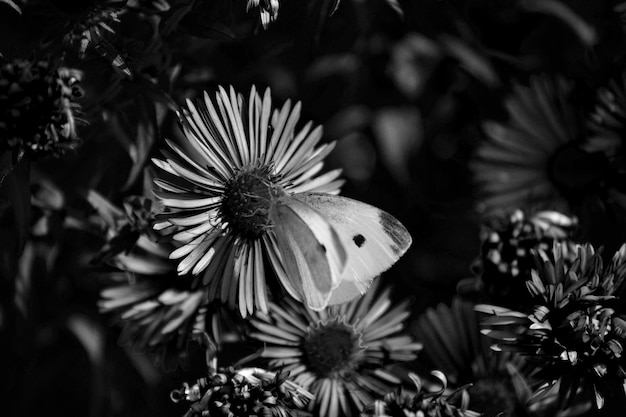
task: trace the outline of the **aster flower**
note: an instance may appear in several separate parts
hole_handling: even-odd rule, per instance
[[[96,259],[98,263],[104,262],[122,271],[108,273],[109,284],[101,292],[98,305],[101,312],[112,316],[123,325],[119,343],[149,354],[168,367],[175,365],[186,352],[187,344],[194,340],[210,349],[220,349],[224,333],[236,331],[238,325],[220,303],[209,304],[206,289],[192,289],[192,276],[178,276],[175,263],[168,258],[173,243],[158,241],[151,228],[154,217],[151,200],[141,197],[129,197],[124,202],[124,210],[118,208],[93,191],[87,196],[91,204],[99,210],[99,223],[104,223],[108,239]]]
[[[469,410],[469,395],[467,390],[470,385],[466,385],[446,395],[447,381],[445,374],[439,371],[433,371],[432,375],[439,380],[441,387],[438,391],[429,392],[424,389],[422,380],[415,374],[408,374],[415,386],[415,393],[406,393],[401,390],[386,394],[383,400],[377,400],[367,406],[361,414],[361,417],[472,417],[478,417],[483,414]]]
[[[259,313],[249,321],[253,329],[249,336],[266,344],[260,356],[269,360],[270,369],[280,369],[290,372],[295,381],[313,393],[317,399],[309,406],[321,416],[357,415],[364,405],[401,383],[402,366],[416,358],[421,345],[404,332],[404,322],[410,315],[408,299],[396,304],[392,301],[390,288],[380,289],[377,280],[372,288],[361,298],[339,306],[333,306],[321,311],[314,311],[288,298],[283,299],[279,304],[270,303],[269,315]]]
[[[23,155],[33,158],[50,155],[58,156],[68,149],[75,147],[78,143],[76,128],[76,116],[80,105],[75,101],[83,94],[78,85],[82,75],[80,71],[63,67],[57,68],[47,61],[16,60],[4,63],[0,68],[0,152],[12,152],[14,160],[19,159]]]
[[[617,304],[616,296],[622,285],[626,269],[626,245],[621,248],[606,266],[591,245],[577,246],[577,259],[569,266],[563,257],[564,245],[555,244],[550,257],[541,250],[537,252],[538,269],[532,271],[532,279],[527,282],[527,287],[536,304],[530,312],[520,312],[501,307],[486,305],[476,306],[476,310],[489,315],[482,323],[484,334],[497,340],[494,349],[521,352],[540,361],[534,377],[543,383],[536,391],[537,397],[559,383],[559,403],[562,408],[568,407],[580,395],[579,390],[595,399],[594,404],[600,410],[606,402],[624,394],[619,392],[626,384],[623,355],[625,320],[616,312]]]
[[[487,217],[505,215],[518,208],[535,208],[539,210],[549,209],[566,212],[570,204],[575,204],[587,194],[597,194],[601,187],[607,164],[605,156],[585,152],[580,146],[582,127],[575,108],[571,103],[571,86],[562,79],[553,80],[545,76],[530,79],[529,86],[515,85],[512,95],[505,102],[509,118],[507,122],[487,121],[483,126],[488,139],[478,148],[471,166],[475,180],[479,202],[477,209]]]
[[[261,22],[264,29],[268,28],[270,23],[274,22],[278,17],[278,13],[280,5],[279,0],[248,0],[246,11],[248,12],[254,8],[258,8]]]
[[[270,115],[271,103],[269,88],[262,100],[253,87],[248,106],[244,106],[242,96],[237,97],[231,87],[230,96],[220,87],[215,106],[205,92],[204,106],[196,107],[189,101],[179,120],[187,140],[183,148],[167,141],[174,152],[164,151],[167,161],[153,160],[162,171],[154,183],[161,188],[154,192],[168,211],[159,216],[165,220],[155,224],[155,228],[173,234],[173,239],[184,244],[170,255],[172,259],[182,259],[177,266],[179,274],[203,274],[202,283],[209,286],[211,296],[239,306],[242,316],[252,312],[255,306],[267,311],[265,274],[263,268],[264,259],[268,257],[283,286],[296,298],[301,298],[288,279],[277,248],[270,215],[273,200],[289,193],[313,191],[337,194],[343,181],[337,179],[341,171],[336,170],[317,176],[323,165],[323,158],[334,148],[334,143],[315,147],[321,138],[321,127],[311,130],[312,124],[308,124],[296,134],[295,127],[300,111],[299,103],[292,108],[290,101]]]
[[[571,263],[576,256],[575,244],[571,239],[577,226],[577,219],[555,211],[540,211],[527,217],[521,210],[515,210],[506,221],[495,221],[489,226],[484,226],[481,232],[481,252],[473,267],[477,276],[461,281],[458,286],[460,293],[466,294],[477,293],[500,305],[511,307],[529,305],[530,298],[526,290],[526,281],[531,278],[531,270],[536,265],[532,251],[541,250],[548,254],[556,241],[565,243],[564,257]]]
[[[412,332],[417,340],[424,346],[417,363],[424,369],[437,369],[445,374],[451,389],[463,387],[468,384],[473,384],[468,390],[472,397],[473,408],[489,416],[498,415],[505,417],[529,414],[528,402],[531,392],[526,376],[527,368],[524,358],[514,353],[504,353],[491,350],[486,338],[481,334],[477,313],[473,310],[474,304],[455,296],[450,307],[441,303],[435,308],[429,308],[416,320]]]
[[[312,394],[291,380],[288,372],[274,372],[259,368],[245,368],[237,369],[230,367],[212,372],[208,377],[202,378],[192,385],[185,383],[180,389],[172,391],[170,395],[173,402],[187,401],[192,403],[185,417],[201,416],[214,417],[222,416],[235,417],[246,417],[269,416],[283,417],[299,415],[298,410],[303,410],[313,398]]]
[[[205,92],[204,103],[197,107],[189,101],[179,118],[185,138],[180,146],[168,141],[171,150],[164,150],[165,160],[153,160],[160,170],[155,184],[160,188],[154,191],[164,208],[155,227],[183,245],[169,256],[179,260],[178,273],[198,276],[198,282],[209,287],[210,299],[219,299],[237,307],[243,317],[257,309],[267,311],[267,283],[264,263],[268,260],[282,288],[290,295],[317,310],[329,304],[344,302],[365,292],[371,280],[393,264],[409,247],[411,239],[405,228],[393,217],[371,206],[335,195],[343,181],[339,179],[340,171],[334,170],[320,175],[325,157],[334,148],[334,142],[317,146],[322,136],[321,126],[313,129],[311,123],[295,131],[301,108],[299,102],[292,108],[290,100],[272,113],[269,88],[262,99],[252,88],[248,103],[231,88],[229,94],[221,87],[213,102]]]

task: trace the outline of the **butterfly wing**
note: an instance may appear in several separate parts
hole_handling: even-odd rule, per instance
[[[291,197],[300,201],[318,213],[336,231],[347,254],[347,262],[341,276],[339,285],[333,291],[327,304],[337,304],[345,302],[364,294],[374,278],[392,266],[408,249],[412,240],[410,235],[406,229],[399,221],[389,214],[375,207],[349,198],[319,193],[300,193]]]
[[[293,287],[301,291],[308,306],[316,311],[326,307],[333,291],[340,284],[340,280],[346,261],[346,254],[340,238],[337,233],[327,221],[317,212],[305,204],[296,199],[288,198],[276,205],[274,212],[274,232],[286,273],[291,280],[299,280],[292,283]]]

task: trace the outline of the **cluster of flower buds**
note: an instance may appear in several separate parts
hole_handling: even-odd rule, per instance
[[[589,244],[576,248],[574,261],[568,264],[565,258],[566,245],[555,245],[550,255],[540,251],[536,253],[537,268],[532,271],[532,277],[526,284],[535,305],[531,310],[520,311],[489,305],[477,305],[475,309],[490,316],[482,322],[482,333],[498,341],[493,347],[498,350],[513,351],[543,359],[543,367],[534,375],[545,383],[537,391],[537,396],[559,382],[559,398],[562,408],[570,406],[581,390],[587,388],[591,391],[598,409],[602,409],[606,398],[614,397],[614,391],[626,386],[626,376],[623,349],[625,338],[626,322],[621,315],[623,309],[617,296],[622,288],[626,270],[626,245],[616,252],[611,261],[605,264],[599,253]]]
[[[112,23],[120,23],[120,16],[123,12],[127,0],[104,0],[95,2],[87,2],[75,13],[76,17],[70,20],[71,25],[63,40],[67,45],[77,45],[80,58],[84,58],[87,48],[93,44],[96,48],[104,48],[108,44],[104,44],[104,33],[115,34]]]
[[[430,372],[440,383],[440,388],[433,392],[425,390],[421,379],[416,375],[410,372],[409,376],[415,385],[416,393],[408,393],[400,391],[387,394],[383,400],[377,400],[363,410],[360,417],[477,417],[481,414],[469,409],[469,394],[467,390],[472,384],[465,385],[450,393],[446,393],[447,381],[446,375],[439,371]],[[453,404],[458,401],[460,396],[460,405]]]
[[[0,153],[11,150],[15,160],[23,154],[33,157],[49,155],[57,156],[67,149],[76,146],[77,140],[75,114],[79,107],[75,100],[82,96],[82,91],[78,85],[82,76],[79,70],[64,68],[56,68],[48,62],[42,60],[36,61],[17,59],[0,66]]]
[[[468,286],[472,290],[477,290],[493,297],[501,304],[509,306],[518,302],[526,303],[519,294],[525,294],[525,283],[530,277],[531,271],[535,266],[534,252],[542,251],[548,254],[555,242],[568,244],[563,250],[566,261],[575,257],[574,243],[570,240],[577,226],[577,219],[555,211],[542,211],[528,217],[520,210],[516,210],[505,223],[484,229],[482,233],[481,257],[473,264],[479,278],[470,280],[470,285],[465,281],[460,284],[459,290],[465,293]]]
[[[292,381],[288,379],[288,373],[277,373],[258,368],[248,368],[236,369],[229,367],[218,371],[211,376],[199,379],[195,384],[191,385],[185,382],[180,389],[172,391],[170,395],[173,402],[187,401],[192,403],[186,417],[198,416],[215,417],[221,416],[230,417],[275,416],[279,417],[295,415],[296,411],[305,409],[309,403],[313,399],[313,395]]]
[[[280,8],[279,0],[248,0],[247,7],[247,11],[253,8],[259,7],[260,18],[264,29],[267,29],[270,23],[275,21],[278,16],[279,6]]]
[[[510,217],[509,222],[502,229],[485,231],[483,236],[482,253],[482,265],[484,269],[484,275],[507,275],[513,277],[529,274],[531,269],[534,265],[531,250],[551,250],[554,241],[565,241],[570,238],[573,231],[577,225],[577,219],[554,211],[541,211],[527,218],[521,210],[516,210]]]

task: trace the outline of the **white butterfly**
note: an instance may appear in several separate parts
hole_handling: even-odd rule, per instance
[[[405,227],[391,215],[375,207],[349,198],[319,193],[298,193],[279,200],[275,206],[273,213],[276,242],[287,274],[281,281],[290,283],[293,288],[286,288],[296,299],[301,293],[309,307],[319,311],[329,305],[344,303],[365,293],[374,278],[392,266],[409,249],[412,239]]]

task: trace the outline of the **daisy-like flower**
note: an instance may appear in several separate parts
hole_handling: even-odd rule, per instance
[[[527,282],[528,289],[536,303],[532,310],[521,312],[489,305],[476,305],[476,310],[489,315],[482,323],[484,334],[497,340],[496,349],[516,351],[533,357],[539,361],[538,369],[532,376],[543,383],[536,391],[537,398],[559,383],[559,404],[561,408],[569,407],[581,392],[595,400],[594,404],[599,409],[603,408],[605,402],[625,394],[619,390],[626,389],[626,376],[623,353],[626,321],[616,312],[617,302],[617,291],[621,289],[626,271],[626,245],[621,248],[606,266],[591,245],[578,246],[576,259],[569,267],[563,256],[564,245],[555,245],[552,256],[548,256],[542,251],[537,252],[538,269],[532,271],[532,279]]]
[[[450,307],[441,303],[435,308],[428,308],[416,321],[412,332],[416,338],[424,347],[418,359],[419,367],[426,370],[437,369],[445,374],[452,389],[472,384],[468,391],[472,397],[472,408],[488,416],[497,415],[504,417],[511,417],[530,412],[527,404],[531,391],[526,375],[527,368],[524,358],[514,353],[502,353],[491,350],[486,338],[481,334],[479,320],[472,303],[455,296]]]
[[[155,183],[160,189],[153,191],[165,208],[154,227],[183,244],[169,256],[179,260],[178,271],[181,275],[192,273],[208,288],[211,299],[220,299],[239,309],[243,317],[257,308],[267,312],[267,288],[264,264],[268,259],[283,288],[296,299],[303,299],[306,293],[293,274],[287,275],[284,255],[278,248],[274,215],[278,201],[305,192],[337,194],[343,181],[339,179],[340,169],[320,174],[325,156],[334,148],[334,142],[317,146],[322,136],[322,127],[313,128],[310,122],[296,132],[296,126],[300,113],[300,102],[293,106],[288,100],[280,110],[271,110],[270,90],[261,98],[253,87],[247,102],[231,88],[230,94],[220,87],[214,103],[205,92],[203,105],[196,106],[189,101],[179,118],[186,139],[180,146],[168,141],[171,150],[163,150],[166,160],[153,160],[160,169]],[[335,250],[325,251],[329,264],[337,264]]]
[[[79,105],[76,100],[83,95],[79,85],[82,75],[80,71],[63,67],[57,68],[48,62],[17,59],[3,64],[0,68],[0,153],[8,151],[13,153],[14,160],[26,155],[32,158],[50,155],[58,156],[68,149],[74,148],[78,143],[76,128],[76,114],[79,110]]]
[[[481,254],[472,267],[478,276],[462,280],[457,287],[462,294],[477,293],[500,305],[516,308],[521,305],[529,305],[530,298],[526,290],[526,281],[531,278],[531,269],[536,266],[532,251],[541,250],[548,254],[554,242],[564,242],[567,249],[563,256],[571,261],[576,257],[575,244],[571,239],[577,226],[577,219],[555,211],[541,211],[529,216],[520,210],[515,210],[506,221],[495,222],[490,226],[485,226],[481,231]]]
[[[138,351],[150,354],[158,362],[172,368],[186,352],[187,345],[191,340],[195,340],[211,349],[220,349],[226,326],[229,332],[235,331],[238,325],[220,303],[209,304],[206,288],[192,289],[192,276],[179,277],[176,271],[176,263],[167,258],[173,247],[171,242],[157,241],[157,236],[153,235],[151,225],[154,220],[151,200],[141,197],[129,197],[124,202],[124,210],[118,208],[96,193],[90,192],[88,198],[90,202],[98,211],[98,222],[104,223],[108,239],[97,258],[98,262],[106,262],[124,272],[108,273],[110,284],[100,292],[101,298],[98,304],[101,312],[115,317],[123,326],[119,342],[124,345],[130,345]]]
[[[310,407],[320,416],[345,416],[358,415],[363,406],[388,392],[402,381],[397,375],[404,372],[403,365],[414,360],[422,346],[404,331],[404,322],[410,315],[408,300],[393,304],[390,287],[379,291],[377,281],[362,298],[317,312],[287,297],[279,304],[270,304],[269,315],[258,313],[250,322],[253,328],[250,337],[266,344],[260,357],[269,359],[270,369],[289,371],[296,382],[312,392],[316,398]]]
[[[608,161],[602,154],[585,152],[580,146],[582,127],[576,110],[570,101],[571,87],[563,79],[531,78],[529,86],[517,85],[505,104],[509,117],[508,121],[487,121],[483,126],[488,139],[478,148],[471,165],[476,185],[479,202],[476,209],[487,217],[506,215],[518,208],[535,208],[539,210],[549,209],[567,212],[570,204],[577,204],[579,199],[590,193],[596,194],[601,187]]]
[[[203,416],[214,417],[250,417],[267,416],[286,417],[299,415],[296,411],[304,409],[313,398],[312,394],[291,380],[288,372],[274,372],[259,368],[247,368],[235,369],[231,367],[219,370],[193,384],[184,383],[180,389],[172,391],[170,395],[172,401],[177,402],[185,401],[192,403],[185,417]]]
[[[432,371],[432,375],[439,380],[441,387],[438,391],[430,392],[424,389],[422,380],[415,374],[408,374],[415,386],[415,393],[406,393],[401,390],[386,394],[382,400],[377,400],[367,406],[361,414],[361,417],[464,417],[478,417],[483,414],[469,409],[470,398],[467,389],[469,385],[463,386],[451,393],[446,393],[447,381],[445,374],[439,371]]]
[[[270,23],[274,22],[278,17],[278,13],[280,5],[279,0],[248,0],[246,11],[248,12],[254,8],[258,8],[261,22],[264,29],[268,28]]]

